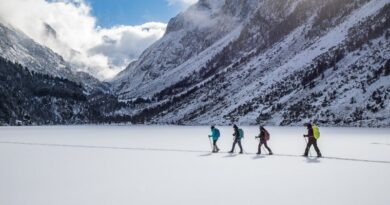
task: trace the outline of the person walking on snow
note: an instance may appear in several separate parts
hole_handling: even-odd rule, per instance
[[[312,124],[308,123],[306,123],[305,126],[306,126],[308,130],[308,134],[303,136],[306,138],[308,138],[307,144],[304,155],[302,156],[307,157],[311,146],[313,145],[317,153],[317,157],[322,157],[322,155],[319,149],[317,144],[317,140],[314,135],[313,128]]]
[[[209,135],[209,139],[210,137],[213,141],[213,151],[211,152],[215,153],[219,152],[220,149],[218,148],[217,143],[218,140],[220,136],[220,131],[216,128],[214,127],[216,126],[211,126],[211,135]]]
[[[243,136],[242,136],[243,134],[240,135],[240,130],[237,125],[233,125],[234,133],[233,132],[234,140],[231,151],[228,153],[234,153],[234,151],[236,144],[238,144],[240,149],[240,150],[239,154],[243,154],[243,150],[241,142],[241,140]],[[242,130],[241,131],[242,133]]]
[[[270,138],[270,135],[268,131],[262,126],[260,126],[260,132],[259,136],[254,137],[257,139],[258,137],[260,140],[259,142],[257,155],[260,155],[261,153],[261,147],[264,143],[265,148],[268,150],[269,154],[269,155],[273,155],[273,154],[272,150],[268,147],[267,142]]]

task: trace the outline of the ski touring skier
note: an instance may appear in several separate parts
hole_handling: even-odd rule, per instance
[[[257,155],[260,155],[261,153],[261,148],[263,144],[265,147],[268,151],[269,155],[273,155],[273,154],[272,150],[268,147],[267,141],[270,139],[270,135],[268,131],[262,126],[260,126],[260,132],[259,136],[254,137],[257,139],[258,137],[259,141],[258,150]]]
[[[212,145],[213,145],[212,148],[212,152],[215,153],[219,152],[220,150],[217,145],[217,142],[220,136],[220,131],[216,128],[214,127],[216,126],[211,126],[211,135],[209,135],[209,138],[211,138],[213,142]]]
[[[237,143],[238,145],[240,149],[240,150],[239,154],[243,154],[243,150],[241,142],[241,140],[244,136],[243,130],[238,128],[238,126],[234,124],[233,126],[234,132],[233,134],[234,140],[231,151],[228,153],[234,153],[234,150]]]
[[[315,150],[317,153],[317,157],[321,158],[322,156],[322,155],[319,149],[317,143],[318,138],[319,140],[319,130],[316,124],[313,125],[309,123],[306,123],[305,126],[306,126],[308,130],[308,134],[303,136],[306,138],[308,138],[307,143],[307,144],[304,155],[302,156],[307,157],[308,157],[309,151],[312,145],[314,146]],[[313,130],[314,127],[314,132]]]

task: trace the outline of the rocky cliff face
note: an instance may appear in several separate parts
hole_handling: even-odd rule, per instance
[[[170,21],[166,35],[162,39],[146,50],[137,62],[133,63],[113,81],[117,94],[124,100],[131,100],[135,98],[149,99],[144,104],[130,107],[120,112],[131,115],[137,122],[199,124],[219,123],[224,124],[235,122],[249,124],[262,123],[278,125],[293,125],[312,120],[319,120],[322,124],[344,126],[390,126],[390,88],[389,65],[390,53],[389,0],[255,0],[227,1],[205,0],[199,2]]]

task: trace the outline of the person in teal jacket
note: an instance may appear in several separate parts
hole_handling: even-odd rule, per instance
[[[213,141],[213,151],[211,152],[216,153],[220,151],[220,150],[217,145],[217,142],[220,136],[220,131],[216,128],[214,127],[216,126],[211,126],[211,135],[209,135],[210,139],[211,137]]]

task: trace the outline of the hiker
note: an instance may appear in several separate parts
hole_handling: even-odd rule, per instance
[[[210,137],[213,141],[213,148],[212,152],[215,153],[219,152],[220,149],[218,148],[217,143],[218,140],[220,136],[220,131],[216,128],[214,127],[216,126],[211,126],[211,135],[209,135],[209,139]]]
[[[311,146],[313,145],[317,153],[317,157],[322,157],[322,155],[318,147],[317,142],[318,137],[319,139],[319,133],[317,125],[316,127],[315,125],[317,133],[318,132],[317,136],[314,135],[313,129],[313,125],[309,123],[306,123],[305,126],[306,126],[308,130],[308,134],[303,136],[306,138],[308,138],[307,144],[304,155],[302,156],[307,157]]]
[[[272,150],[268,147],[267,142],[270,138],[270,135],[268,131],[262,126],[260,126],[260,132],[259,136],[254,137],[257,139],[258,137],[260,140],[259,142],[257,155],[260,155],[261,153],[261,147],[264,143],[265,148],[268,150],[269,155],[273,155],[273,154]]]
[[[241,140],[243,137],[243,130],[238,128],[238,126],[237,125],[233,125],[234,132],[233,135],[234,136],[234,140],[231,151],[228,153],[234,153],[234,151],[236,144],[238,144],[240,149],[240,150],[239,154],[243,154],[243,150],[241,142]]]

